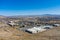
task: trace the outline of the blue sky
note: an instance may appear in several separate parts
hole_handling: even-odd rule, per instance
[[[58,14],[59,16],[60,12],[60,0],[0,0],[0,15],[12,16],[13,15],[35,15],[48,14]]]

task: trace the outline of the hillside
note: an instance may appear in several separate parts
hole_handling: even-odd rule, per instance
[[[37,33],[37,34],[29,34],[30,33],[23,32],[12,28],[8,28],[8,27],[4,28],[4,29],[2,28],[2,29],[0,28],[0,40],[60,40],[60,27],[57,27],[50,30],[47,30],[48,31],[42,32],[42,33]],[[3,30],[2,29],[3,29]]]
[[[1,21],[1,19],[2,18],[3,18],[2,21],[3,20],[0,24],[0,40],[60,40],[60,27],[56,27],[52,29],[48,30],[47,31],[35,34],[30,34],[26,32],[19,30],[16,28],[20,28],[21,24],[23,27],[23,24],[26,25],[27,28],[28,26],[32,27],[38,24],[40,25],[46,23],[52,23],[50,24],[56,23],[60,23],[60,17],[50,16],[52,15],[48,16],[44,16],[36,17],[37,16],[33,17],[32,16],[30,17],[31,16],[27,17],[20,17],[16,18],[16,17],[11,18],[10,16],[10,18],[8,17],[5,18],[3,15],[3,17],[0,18]],[[15,23],[19,23],[19,26],[14,26],[12,27],[6,24],[8,21],[10,21],[11,20]],[[5,21],[6,23],[4,23]],[[2,22],[3,22],[3,23],[2,24]],[[33,25],[32,26],[32,24],[33,24]]]

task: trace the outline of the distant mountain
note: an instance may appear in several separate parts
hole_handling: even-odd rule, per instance
[[[53,14],[55,15],[51,14],[44,14],[40,16],[57,16],[55,17],[59,16],[60,16],[60,15],[57,15]]]
[[[43,16],[51,16],[51,14],[43,14]]]
[[[6,17],[9,18],[21,18],[24,17],[22,18],[31,17],[49,17],[60,18],[60,15],[56,15],[48,14],[45,14],[41,15],[22,15],[10,16]]]

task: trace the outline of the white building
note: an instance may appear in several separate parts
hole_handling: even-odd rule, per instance
[[[17,24],[12,21],[11,20],[8,24],[12,26],[19,25]]]
[[[42,27],[47,29],[48,27],[50,29],[54,27],[49,25],[48,25],[46,25],[44,26]]]
[[[45,26],[35,27],[27,29],[26,28],[26,32],[32,33],[36,33],[46,31],[48,29],[54,28],[52,27],[54,26],[46,25]]]
[[[56,26],[60,26],[60,24],[53,24]]]
[[[36,33],[45,31],[47,30],[40,27],[32,27],[34,28],[30,28],[25,31],[31,33]]]

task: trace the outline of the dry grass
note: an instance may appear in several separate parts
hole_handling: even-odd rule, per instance
[[[60,27],[57,27],[50,30],[48,30],[44,32],[35,34],[31,34],[21,31],[18,30],[14,28],[8,27],[4,28],[0,28],[0,40],[60,40]]]

